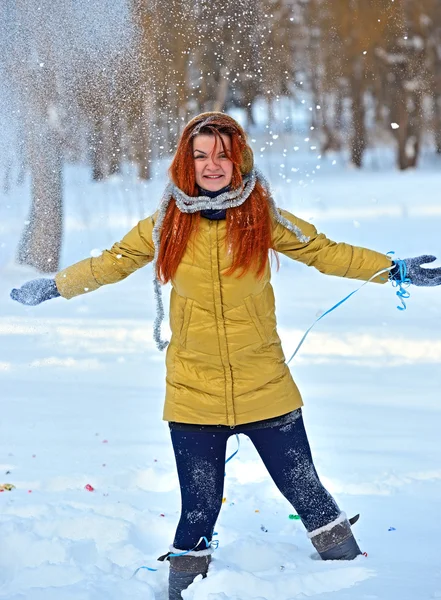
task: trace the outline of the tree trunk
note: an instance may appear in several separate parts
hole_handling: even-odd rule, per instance
[[[117,112],[112,107],[110,117],[110,146],[109,169],[109,175],[120,173],[121,149],[121,129]]]
[[[274,102],[272,97],[268,96],[266,101],[267,103],[267,122],[270,127],[274,124],[275,115],[274,114]]]
[[[29,144],[32,185],[32,202],[29,216],[18,249],[17,261],[21,264],[29,265],[44,273],[51,273],[58,270],[62,238],[62,161],[59,141],[57,133],[53,130],[48,122],[41,119],[37,124],[38,116],[34,113],[34,125],[30,134]]]
[[[350,84],[352,104],[352,128],[351,151],[351,161],[356,167],[361,168],[363,156],[366,146],[365,107],[364,104],[364,88],[360,66],[357,62],[350,77]]]
[[[403,82],[400,82],[399,93],[396,101],[397,115],[397,122],[399,126],[397,133],[398,148],[397,163],[400,170],[405,170],[416,166],[419,155],[421,132],[421,95],[418,91],[411,96],[406,90]]]
[[[340,86],[337,92],[335,107],[334,130],[338,132],[342,131],[343,119],[343,93]]]
[[[52,273],[58,271],[62,239],[63,210],[62,155],[62,141],[63,131],[58,108],[60,103],[58,81],[51,39],[42,16],[43,12],[29,11],[24,0],[17,0],[17,32],[25,43],[24,47],[17,45],[16,73],[24,119],[24,146],[26,154],[26,162],[31,174],[31,202],[30,213],[18,246],[17,261],[35,268],[44,273]]]
[[[220,72],[220,79],[217,88],[216,96],[213,107],[213,111],[223,111],[225,107],[228,92],[229,84],[229,80],[226,74],[228,72],[227,67],[223,66]]]
[[[334,104],[326,102],[322,102],[322,108],[320,112],[321,119],[318,125],[321,129],[322,134],[321,151],[324,154],[330,151],[341,151],[341,143],[339,133],[341,130],[342,123],[341,119],[342,105],[341,94],[338,90]],[[333,125],[329,123],[333,120]]]
[[[397,105],[397,123],[399,127],[397,131],[398,151],[397,158],[397,163],[400,170],[406,170],[408,165],[407,160],[406,149],[407,133],[409,116],[407,110],[405,98],[403,95],[402,87],[400,86],[401,93],[398,98]]]
[[[437,154],[441,154],[441,96],[435,97],[433,102],[434,106],[434,130],[435,142],[436,150]]]
[[[247,122],[247,129],[255,125],[255,122],[253,114],[253,109],[252,102],[249,102],[245,107]]]
[[[151,163],[152,155],[149,151],[150,147],[150,129],[148,115],[150,118],[152,113],[145,109],[138,122],[137,127],[137,137],[135,141],[135,159],[138,166],[138,175],[140,179],[147,180],[151,178]]]
[[[94,112],[92,124],[92,138],[90,147],[92,167],[92,175],[93,181],[102,181],[105,177],[104,143],[103,121],[101,115]]]
[[[421,94],[417,92],[413,95],[412,102],[412,107],[408,106],[409,116],[408,138],[406,144],[406,152],[409,168],[415,168],[418,161],[421,143],[421,113],[422,109],[421,102]]]

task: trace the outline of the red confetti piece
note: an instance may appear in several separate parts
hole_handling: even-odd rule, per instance
[[[86,490],[91,492],[94,491],[93,485],[92,487],[90,484],[87,484],[85,487]]]
[[[28,490],[28,493],[32,493],[32,490]]]
[[[108,440],[106,439],[101,442],[103,443],[108,443]]]
[[[165,514],[162,514],[161,512],[160,517],[165,517]]]
[[[368,557],[368,553],[367,552],[363,552],[362,554],[364,557]]]

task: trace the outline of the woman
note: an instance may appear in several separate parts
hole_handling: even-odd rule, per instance
[[[157,314],[153,335],[160,350],[167,347],[167,372],[164,417],[169,423],[182,495],[182,511],[171,551],[159,559],[170,561],[169,600],[177,600],[198,574],[206,575],[213,550],[211,539],[222,503],[226,444],[231,434],[244,432],[252,440],[276,485],[297,511],[321,559],[354,559],[360,552],[347,518],[321,483],[315,470],[301,414],[302,399],[286,364],[276,328],[274,296],[270,281],[269,252],[280,252],[330,275],[385,283],[389,278],[421,285],[441,285],[441,269],[424,270],[420,265],[436,259],[428,256],[392,263],[387,256],[370,250],[330,241],[310,224],[276,208],[265,180],[253,165],[253,156],[244,131],[236,121],[223,113],[203,113],[186,125],[169,171],[171,179],[157,212],[137,224],[122,240],[100,256],[86,259],[57,273],[55,280],[37,279],[10,293],[12,298],[29,306],[60,295],[68,299],[120,280],[152,261],[154,265]],[[160,283],[172,283],[170,308],[171,344],[161,340],[160,324],[163,316]]]

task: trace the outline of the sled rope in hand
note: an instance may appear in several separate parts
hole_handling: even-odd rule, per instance
[[[305,333],[297,346],[295,350],[286,364],[288,365],[296,355],[303,344],[305,340],[309,333],[318,322],[345,302],[352,296],[359,291],[367,284],[369,283],[378,276],[391,270],[392,266],[375,273],[369,280],[365,282],[358,288],[349,294],[344,298],[328,310],[315,320]],[[404,294],[400,294],[401,290],[401,285],[402,282],[399,283],[400,288],[397,292],[400,298],[404,305],[404,308],[398,307],[401,311],[405,309],[405,305],[402,298],[408,298]],[[397,260],[396,263],[400,265],[400,275],[401,273],[401,265],[404,261]],[[402,291],[408,294],[404,289]]]

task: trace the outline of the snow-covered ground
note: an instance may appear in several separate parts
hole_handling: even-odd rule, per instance
[[[10,600],[165,600],[168,565],[155,561],[171,544],[180,511],[179,489],[167,426],[161,419],[164,390],[164,358],[152,343],[153,296],[151,266],[136,273],[123,282],[72,300],[57,299],[31,309],[10,301],[8,291],[37,274],[12,262],[29,201],[29,189],[25,185],[0,198],[0,483],[12,483],[16,489],[0,493],[0,598]],[[192,585],[184,596],[188,600],[289,600],[318,597],[331,600],[419,600],[441,597],[440,535],[439,510],[441,498],[441,289],[412,288],[407,311],[399,312],[393,287],[370,284],[317,325],[291,366],[305,400],[304,416],[319,474],[347,514],[362,513],[354,532],[365,555],[350,563],[327,563],[311,559],[313,550],[299,521],[288,518],[294,510],[275,488],[247,437],[241,436],[240,452],[227,466],[224,504],[217,526],[219,545],[207,578]],[[387,154],[372,154],[366,171],[347,170],[337,157],[317,159],[314,151],[296,150],[281,135],[270,154],[255,143],[260,167],[271,178],[278,203],[307,219],[332,238],[404,257],[425,253],[441,254],[441,168],[433,159],[414,172],[396,173]],[[146,185],[136,184],[132,175],[93,185],[86,169],[66,168],[66,231],[62,259],[63,267],[119,240],[132,224],[155,209],[164,183],[163,166],[154,181]],[[278,303],[278,323],[287,356],[291,354],[306,328],[320,314],[358,286],[358,282],[328,277],[282,257],[281,270],[272,277]],[[158,571],[142,570],[132,579],[135,569],[143,565]],[[231,437],[228,452],[236,450],[235,436]]]

